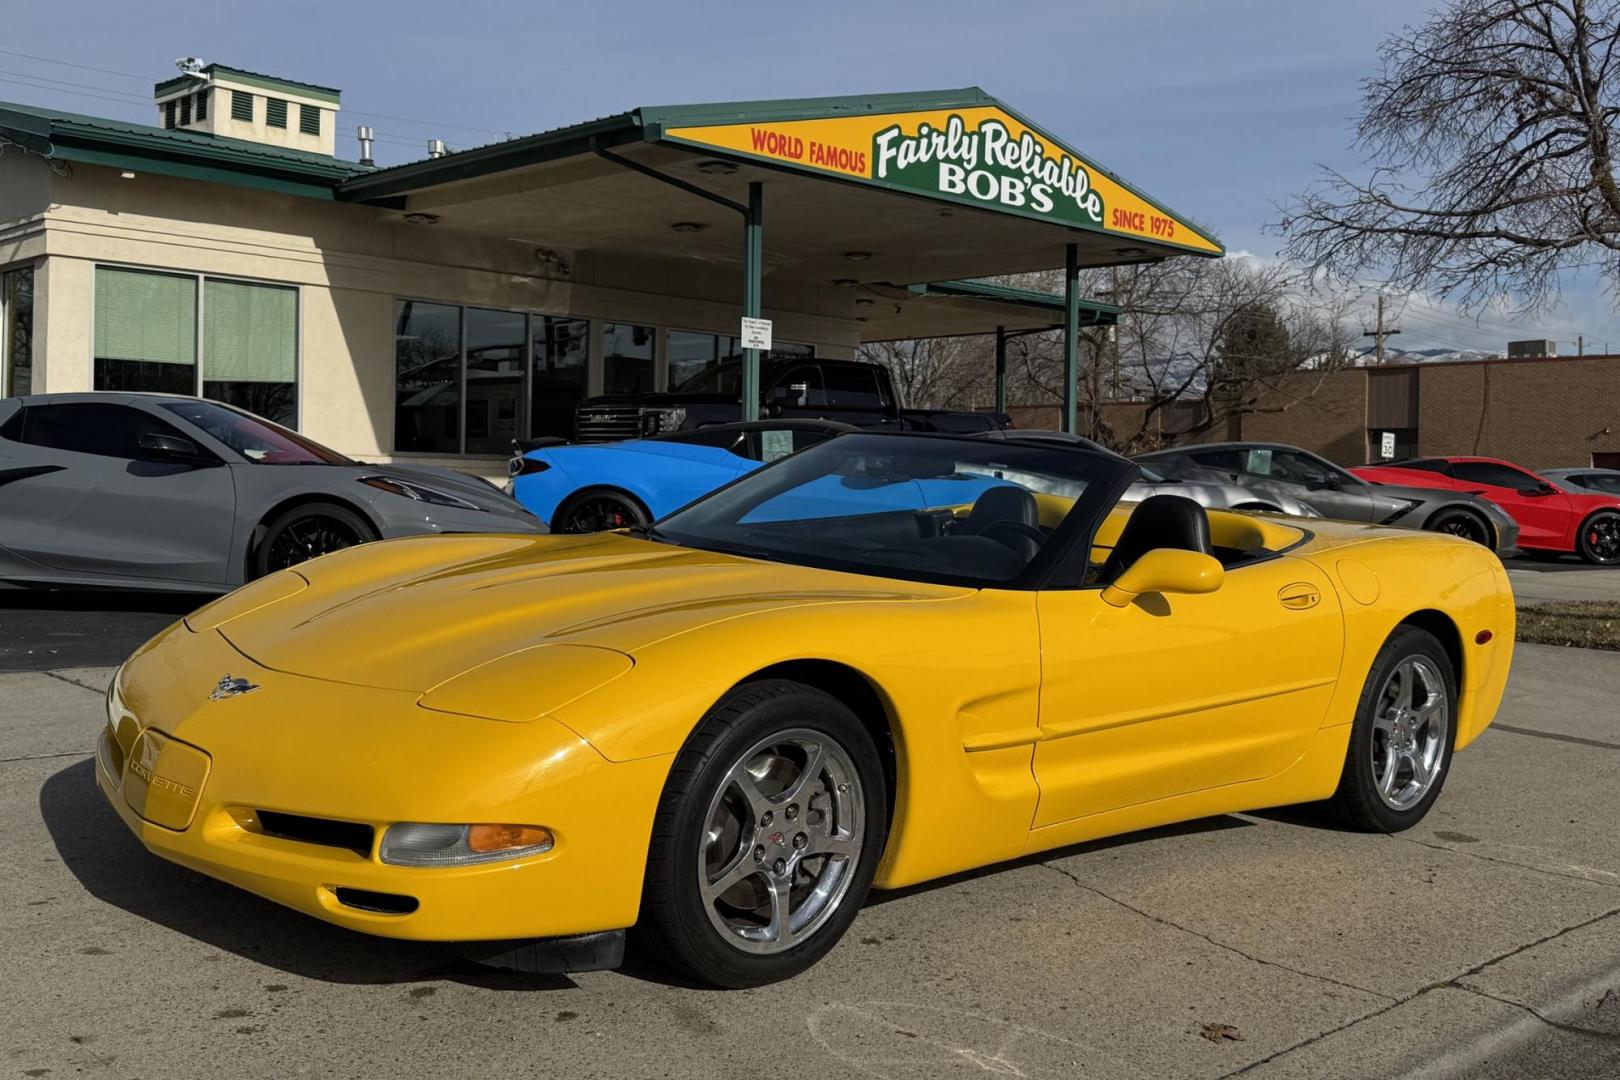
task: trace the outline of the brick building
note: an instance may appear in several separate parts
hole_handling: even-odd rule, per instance
[[[1288,443],[1310,449],[1344,465],[1358,464],[1378,459],[1385,432],[1395,436],[1396,456],[1477,454],[1508,459],[1533,469],[1593,465],[1620,468],[1620,354],[1571,358],[1539,357],[1357,368],[1326,374],[1302,372],[1284,378],[1255,410],[1190,438],[1194,441],[1237,439]],[[1184,433],[1196,422],[1200,405],[1189,401],[1164,410],[1149,429],[1168,443],[1190,440]],[[1140,430],[1145,406],[1139,402],[1106,402],[1102,418],[1110,430],[1123,439]],[[1056,406],[1012,406],[1014,422],[1023,427],[1055,427],[1059,418]]]

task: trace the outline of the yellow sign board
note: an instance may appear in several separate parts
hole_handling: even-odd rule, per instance
[[[946,110],[668,128],[663,138],[952,201],[1214,255],[1223,254],[1219,244],[1012,114],[992,105]]]

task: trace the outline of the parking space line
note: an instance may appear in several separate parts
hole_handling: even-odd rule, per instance
[[[1542,738],[1605,749],[1620,750],[1620,743],[1616,743],[1508,725],[1497,722],[1492,724],[1488,730],[1503,731],[1519,735]]]

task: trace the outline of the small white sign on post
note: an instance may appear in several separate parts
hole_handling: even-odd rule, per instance
[[[1386,431],[1381,434],[1380,453],[1381,460],[1393,460],[1396,455],[1396,433]]]
[[[772,347],[772,321],[768,319],[745,317],[741,318],[740,347],[744,349],[753,349],[769,352]]]

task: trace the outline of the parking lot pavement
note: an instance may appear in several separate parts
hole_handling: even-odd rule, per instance
[[[1462,755],[1429,820],[1398,838],[1340,832],[1297,810],[1226,816],[1085,846],[872,900],[840,947],[812,972],[785,984],[733,994],[677,986],[647,967],[546,979],[480,969],[426,946],[367,938],[319,923],[149,856],[122,829],[95,789],[87,750],[100,724],[106,666],[0,674],[0,910],[0,1000],[5,1002],[4,1068],[10,1075],[251,1076],[274,1074],[632,1077],[1094,1077],[1615,1076],[1620,1069],[1620,801],[1619,655],[1522,646],[1500,724]]]
[[[1522,606],[1552,601],[1583,600],[1620,600],[1620,567],[1599,567],[1588,565],[1572,555],[1553,560],[1539,560],[1523,557],[1508,559],[1505,563],[1517,602]]]
[[[206,595],[97,591],[0,590],[0,671],[38,671],[74,667],[115,665],[169,624],[212,598]]]

